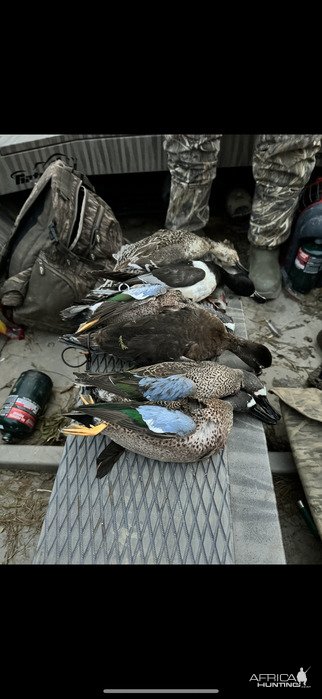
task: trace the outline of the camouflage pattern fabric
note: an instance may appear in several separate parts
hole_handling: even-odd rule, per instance
[[[180,134],[170,134],[164,136],[163,144],[168,158],[168,165],[171,175],[171,185],[169,205],[165,224],[166,228],[175,230],[182,229],[193,231],[199,231],[205,226],[209,219],[209,199],[213,180],[215,179],[220,147],[221,134],[197,134],[190,135]]]
[[[255,146],[253,161],[253,173],[256,184],[249,229],[248,238],[251,243],[260,247],[275,247],[285,241],[289,235],[293,217],[301,191],[309,179],[315,165],[315,157],[321,146],[322,135],[294,135],[277,134],[273,135],[260,135]]]
[[[294,388],[275,387],[270,390],[278,396],[281,400],[292,408],[298,411],[303,416],[315,421],[322,422],[322,392],[316,388],[302,388],[304,387]]]
[[[321,425],[319,421],[305,417],[299,412],[285,403],[280,401],[282,415],[296,465],[311,512],[321,538],[322,538],[322,435]],[[309,389],[302,389],[303,392]],[[317,391],[321,395],[321,391]]]
[[[253,172],[256,184],[248,235],[249,242],[260,247],[274,247],[280,245],[289,235],[292,221],[300,193],[310,177],[315,165],[315,157],[321,146],[322,135],[301,135],[276,134],[272,135],[259,135],[256,140],[253,158]],[[202,229],[209,221],[209,199],[213,180],[215,176],[220,148],[221,134],[205,134],[197,135],[169,134],[164,136],[164,148],[168,157],[168,165],[171,175],[170,199],[165,224],[167,228],[197,231]]]
[[[307,383],[308,385],[316,388],[320,390],[321,392],[322,388],[322,365],[321,365],[317,367],[314,370],[308,374]]]

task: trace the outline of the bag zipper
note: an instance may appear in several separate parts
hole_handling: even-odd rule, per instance
[[[104,213],[104,207],[100,204],[95,217],[90,236],[89,247],[90,251],[95,247],[95,243],[100,243],[100,235],[99,237],[100,228]],[[90,257],[94,260],[95,256],[93,252],[90,252]]]
[[[76,205],[74,210],[74,214],[71,226],[69,237],[67,241],[66,242],[66,247],[70,248],[71,242],[73,237],[74,229],[79,213],[79,198],[80,190],[82,186],[82,182],[78,181],[76,186],[75,195]]]
[[[59,270],[55,266],[51,265],[45,255],[44,251],[40,251],[38,259],[39,272],[41,276],[44,276],[46,272],[46,268],[52,272],[55,276],[63,280],[67,284],[74,294],[76,293],[76,287],[71,283],[70,278],[66,276]]]

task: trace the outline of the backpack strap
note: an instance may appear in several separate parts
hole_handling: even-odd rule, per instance
[[[85,174],[78,171],[73,170],[73,172],[82,182],[86,187],[88,189],[95,193],[95,189],[94,187],[88,178]]]
[[[49,165],[43,174],[34,186],[30,194],[23,205],[15,221],[12,233],[12,237],[13,236],[19,224],[26,213],[38,198],[40,193],[51,179],[56,169],[56,161]]]
[[[59,189],[63,197],[70,198],[71,192],[71,182],[74,180],[71,177],[71,173],[77,178],[90,190],[95,193],[95,188],[90,182],[85,174],[74,170],[70,166],[65,166],[58,169],[54,171],[56,175],[55,180],[56,185]]]

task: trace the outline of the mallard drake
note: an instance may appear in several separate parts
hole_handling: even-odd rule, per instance
[[[243,390],[236,395],[222,400],[215,398],[205,398],[200,401],[187,399],[169,402],[166,407],[160,404],[131,401],[127,402],[111,402],[82,405],[66,415],[81,424],[73,424],[63,429],[62,433],[67,436],[94,436],[104,431],[114,444],[105,448],[98,458],[98,477],[105,475],[113,465],[124,448],[143,456],[161,461],[172,461],[184,463],[194,462],[219,451],[224,447],[233,424],[233,412],[250,412],[259,419],[264,419],[261,409],[255,412],[255,400]]]
[[[116,262],[113,272],[128,272],[132,274],[136,271],[150,271],[154,268],[188,260],[199,260],[210,254],[214,260],[227,266],[245,269],[241,264],[237,253],[230,241],[226,240],[222,242],[214,241],[209,238],[199,236],[194,233],[183,230],[176,230],[160,229],[153,234],[135,243],[125,245],[113,255]]]
[[[266,413],[267,420],[276,422],[281,417],[272,407],[268,401],[266,387],[253,372],[229,367],[209,361],[197,362],[190,360],[175,362],[163,362],[126,371],[107,373],[74,372],[77,384],[86,387],[94,387],[99,390],[99,399],[106,400],[105,392],[119,395],[131,400],[160,401],[173,401],[187,398],[201,400],[205,398],[221,398],[236,394],[242,390],[252,396],[263,412],[263,422]]]
[[[164,294],[153,299],[125,304],[126,308],[120,309],[120,304],[110,304],[115,307],[107,310],[108,315],[102,316],[100,309],[88,324],[83,326],[80,334],[63,335],[60,340],[70,346],[83,347],[95,351],[103,351],[124,360],[142,364],[152,364],[164,361],[174,361],[187,358],[197,361],[218,357],[224,350],[230,350],[258,372],[263,368],[271,365],[272,355],[266,346],[234,335],[228,331],[222,321],[209,310],[196,303],[183,299],[181,293],[176,291],[168,291]],[[85,333],[86,328],[102,322],[105,326],[95,332]]]

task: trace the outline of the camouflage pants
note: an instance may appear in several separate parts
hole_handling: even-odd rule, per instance
[[[289,237],[293,217],[300,193],[309,179],[315,164],[315,157],[321,146],[322,135],[296,135],[276,134],[256,136],[252,166],[256,185],[252,206],[248,238],[251,243],[260,247],[276,247]],[[169,134],[164,136],[164,148],[168,157],[168,165],[171,175],[171,185],[170,198],[165,225],[169,229],[185,229],[197,232],[206,225],[209,219],[209,200],[213,179],[215,178],[220,148],[221,134],[205,134],[199,135]]]

